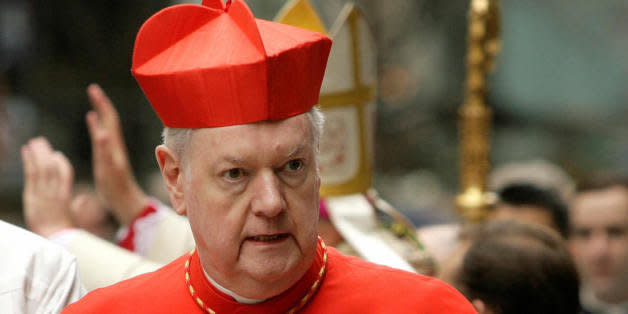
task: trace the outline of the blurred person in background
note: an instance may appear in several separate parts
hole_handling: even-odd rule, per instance
[[[544,225],[557,231],[561,236],[566,237],[568,233],[568,216],[567,205],[556,194],[549,190],[527,183],[511,183],[498,191],[498,202],[496,206],[489,215],[488,220],[515,220],[521,222],[525,222]]]
[[[522,218],[527,221],[533,220],[557,229],[564,236],[566,231],[564,213],[565,209],[561,209],[574,194],[575,184],[572,178],[562,169],[556,165],[541,159],[508,162],[497,166],[490,173],[487,184],[490,191],[497,193],[506,192],[500,198],[502,199],[488,219],[499,218],[509,216],[516,219]],[[456,248],[459,228],[459,224],[439,224],[420,228],[418,235],[440,265],[446,264],[449,258]],[[526,199],[531,196],[539,200]],[[540,206],[540,202],[548,204]],[[522,211],[509,209],[525,209]],[[510,199],[514,204],[508,204]]]
[[[166,263],[194,247],[194,241],[187,220],[157,199],[150,196],[141,188],[135,177],[129,159],[118,114],[112,102],[98,84],[91,84],[87,89],[87,95],[94,110],[87,112],[86,119],[92,147],[93,160],[92,164],[95,189],[102,205],[107,207],[121,228],[117,235],[117,243],[122,247],[160,263]],[[178,237],[172,239],[170,231],[177,230]],[[162,189],[165,184],[161,183]]]
[[[462,242],[452,258],[455,265],[448,277],[444,279],[458,289],[472,302],[478,313],[509,314],[549,313],[556,314],[569,314],[578,313],[580,306],[578,294],[579,290],[579,281],[577,272],[563,239],[555,231],[540,225],[523,224],[512,221],[494,221],[467,229],[462,234]]]
[[[573,255],[583,279],[582,301],[584,306],[592,312],[607,313],[628,313],[628,177],[604,179],[594,183],[584,185],[572,202],[570,210],[570,223],[571,231],[569,239],[570,250]]]
[[[76,261],[74,257],[62,248],[29,231],[0,220],[0,251],[3,255],[0,259],[0,313],[58,313],[67,305],[79,299],[86,292],[81,282]],[[30,150],[21,150],[27,162],[25,166],[26,175],[32,175],[35,168],[54,171],[46,172],[46,179],[53,181],[63,175],[71,181],[72,173],[66,158],[61,154],[55,154],[51,160],[45,160],[33,159]],[[66,186],[57,185],[54,190],[50,190],[41,201],[52,201],[59,198],[69,197]],[[0,139],[4,139],[4,115],[2,114],[0,125]],[[1,73],[0,74],[0,112],[2,107],[3,93]],[[34,190],[40,186],[28,185],[25,189]],[[59,163],[61,167],[49,167],[51,162]],[[54,206],[54,201],[47,205]],[[29,203],[32,199],[25,199]]]
[[[496,167],[491,172],[488,178],[488,188],[493,191],[498,191],[509,185],[529,184],[544,190],[548,190],[557,195],[563,202],[567,202],[572,198],[575,193],[575,187],[576,185],[574,181],[565,170],[555,164],[543,159],[533,159],[529,160],[515,161],[502,164]]]
[[[0,243],[0,250],[2,254],[0,261],[0,312],[17,314],[22,313],[58,313],[67,305],[78,300],[86,292],[81,282],[75,258],[65,250],[57,245],[31,232],[0,220],[0,235],[3,239]]]
[[[133,174],[123,138],[118,114],[109,99],[98,85],[92,84],[87,89],[87,95],[94,109],[85,115],[92,146],[93,157],[94,187],[77,184],[74,198],[51,208],[43,201],[25,203],[24,211],[35,213],[24,217],[31,230],[63,246],[76,256],[85,287],[90,291],[139,274],[152,271],[193,248],[194,242],[186,220],[158,201],[147,196],[137,182]],[[47,194],[45,186],[70,184],[66,180],[46,181],[41,169],[36,169],[37,175],[24,178],[26,184],[41,187],[37,190],[23,190],[24,199],[43,200]],[[40,159],[49,160],[56,153],[45,138],[37,138],[28,142],[25,147],[39,146],[37,150],[31,150]],[[54,232],[44,234],[39,231],[52,228]],[[166,230],[176,230],[177,238]],[[56,162],[51,167],[64,166]]]
[[[521,183],[511,182],[497,191],[498,201],[490,211],[486,221],[498,221],[511,220],[523,223],[546,226],[556,231],[563,237],[567,235],[568,229],[567,207],[560,197],[550,190],[539,187],[529,183]],[[421,228],[419,235],[428,248],[434,255],[439,263],[441,276],[449,271],[451,259],[459,244],[459,234],[465,227],[459,224],[449,224]]]

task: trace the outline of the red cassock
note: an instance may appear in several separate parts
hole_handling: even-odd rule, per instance
[[[476,313],[471,304],[456,290],[437,279],[370,263],[357,258],[344,255],[333,248],[325,248],[323,243],[319,242],[316,258],[308,271],[299,282],[283,293],[264,302],[252,305],[239,303],[229,296],[216,289],[207,279],[203,273],[197,253],[187,254],[154,272],[138,276],[111,286],[95,290],[65,309],[63,313],[213,313],[284,313],[288,312],[311,313]]]

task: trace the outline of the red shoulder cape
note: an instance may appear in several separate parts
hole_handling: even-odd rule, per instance
[[[360,312],[377,313],[475,313],[473,307],[459,292],[437,279],[411,273],[370,263],[354,257],[345,256],[333,248],[328,248],[328,256],[325,275],[317,291],[301,310],[300,313],[356,313]],[[80,300],[66,308],[63,313],[206,313],[194,300],[185,279],[185,264],[188,259],[187,254],[154,272],[138,276],[111,286],[92,291]],[[304,277],[287,291],[260,304],[250,305],[238,303],[229,296],[215,289],[203,274],[197,254],[193,254],[190,265],[190,280],[197,295],[216,313],[284,313],[299,303],[312,287],[324,262],[323,257],[324,250],[319,244],[317,257]]]

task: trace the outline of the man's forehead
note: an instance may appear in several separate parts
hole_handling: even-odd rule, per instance
[[[239,125],[211,128],[196,129],[193,133],[190,142],[192,150],[205,149],[209,150],[236,153],[232,150],[252,147],[256,147],[260,153],[281,150],[284,155],[291,155],[302,150],[311,142],[311,131],[307,123],[307,116],[303,114],[286,119],[274,121],[265,121]],[[236,159],[241,158],[236,154],[224,154],[226,158]]]
[[[226,126],[206,128],[195,128],[193,133],[219,134],[223,135],[232,134],[242,134],[251,132],[252,133],[258,132],[261,130],[272,130],[281,128],[305,126],[305,122],[307,122],[307,114],[301,114],[299,115],[279,120],[266,120],[249,123]]]
[[[572,204],[572,208],[576,210],[597,211],[601,208],[615,208],[620,211],[625,211],[628,215],[628,189],[621,187],[611,187],[606,189],[588,191],[580,194],[575,198]]]
[[[285,145],[282,147],[277,147],[278,156],[274,157],[279,157],[287,159],[297,156],[302,153],[306,151],[309,146],[305,140],[295,145]],[[246,163],[250,157],[256,157],[257,154],[242,154],[238,151],[224,151],[220,153],[218,161],[221,161],[237,165]]]
[[[576,225],[581,226],[598,226],[603,227],[609,225],[628,225],[628,198],[619,191],[601,191],[596,193],[595,191],[584,193],[576,198],[572,205],[570,214],[572,218],[572,222]]]

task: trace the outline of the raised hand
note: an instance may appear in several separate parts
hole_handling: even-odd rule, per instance
[[[90,84],[86,90],[93,110],[87,113],[86,119],[92,145],[94,181],[97,192],[102,202],[109,208],[120,224],[124,225],[128,224],[139,215],[149,199],[139,186],[133,174],[123,136],[118,113],[108,97],[98,84]]]
[[[53,150],[48,141],[42,137],[37,137],[29,141],[21,150],[23,164],[25,184],[23,192],[23,211],[27,227],[32,231],[45,237],[49,236],[59,231],[73,226],[69,210],[70,202],[72,198],[72,189],[74,178],[73,168],[67,158],[61,153]]]

